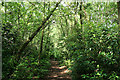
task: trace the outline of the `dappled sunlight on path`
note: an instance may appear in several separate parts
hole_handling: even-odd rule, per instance
[[[68,67],[64,66],[59,67],[59,65],[58,61],[51,61],[51,65],[52,65],[50,69],[50,73],[47,78],[47,80],[72,80],[70,76],[70,75],[66,74],[69,72],[71,72],[66,68]]]

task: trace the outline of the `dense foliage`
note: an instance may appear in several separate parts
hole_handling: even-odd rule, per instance
[[[3,80],[22,79],[44,79],[49,72],[49,69],[51,65],[50,62],[51,59],[59,60],[69,67],[67,68],[72,71],[71,76],[73,80],[104,80],[102,79],[109,80],[116,80],[120,79],[120,47],[119,43],[120,43],[118,24],[118,8],[116,2],[95,2],[91,3],[79,2],[61,2],[56,8],[57,2],[1,2],[2,8],[1,7],[2,17],[2,65],[3,69],[2,74]],[[34,37],[32,36],[36,33]],[[40,27],[40,30],[37,29]]]

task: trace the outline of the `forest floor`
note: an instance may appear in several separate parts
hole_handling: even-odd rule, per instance
[[[50,70],[50,72],[48,76],[47,75],[47,80],[72,80],[69,74],[67,73],[70,72],[67,68],[66,66],[60,66],[59,68],[59,61],[56,61],[52,60],[50,61],[52,66],[51,67],[49,70]]]

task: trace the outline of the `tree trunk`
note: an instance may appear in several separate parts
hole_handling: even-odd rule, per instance
[[[77,4],[74,10],[75,12],[74,23],[74,28],[76,28],[77,20],[76,16],[77,18],[77,12],[78,6],[78,2],[75,2],[75,4]]]
[[[39,59],[38,63],[40,61],[42,52],[43,47],[43,43],[44,33],[44,29],[42,25],[42,36],[40,46],[40,51],[39,55]],[[45,1],[44,3],[44,20],[45,18]]]
[[[48,26],[48,30],[47,39],[47,52],[48,56],[49,54],[50,46],[49,48],[50,42],[50,36],[49,38],[50,34],[50,26]],[[50,13],[50,3],[49,1],[49,6],[48,10]]]
[[[119,22],[118,27],[118,38],[117,42],[118,40],[118,45],[120,45],[120,0],[118,3],[117,1],[118,11],[118,24]],[[118,48],[119,60],[120,58],[120,53],[119,55],[120,51],[120,47],[118,47]],[[119,61],[119,66],[120,64],[120,59]]]
[[[119,31],[119,33],[118,32],[119,36],[120,36],[120,1],[119,2],[117,2],[117,5],[118,5],[118,22],[119,22],[119,25],[118,25],[118,31]],[[120,37],[119,38],[120,38]]]
[[[66,30],[66,36],[68,36],[69,29],[68,24],[67,18],[68,20],[67,16],[63,16],[65,17],[66,26],[67,30],[66,28],[67,32]]]
[[[80,18],[81,30],[81,32],[83,28],[82,27],[83,22],[82,21],[82,1],[80,4],[80,10],[81,14],[80,12]]]

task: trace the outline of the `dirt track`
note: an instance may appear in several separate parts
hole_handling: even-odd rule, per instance
[[[57,61],[53,61],[52,59],[51,63],[52,67],[51,65],[49,76],[48,74],[47,80],[72,80],[70,76],[67,74],[69,71],[66,66],[63,66],[59,67],[59,62]]]

